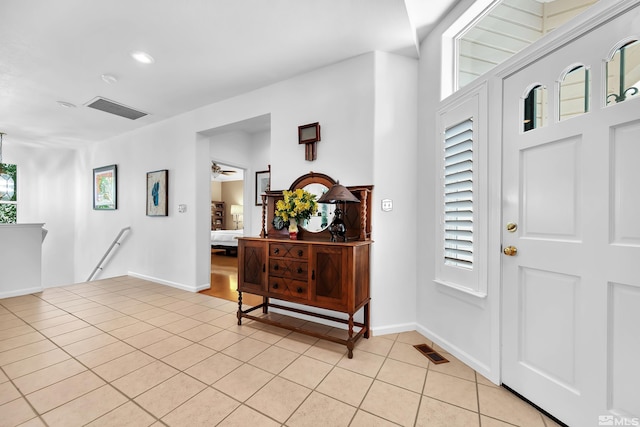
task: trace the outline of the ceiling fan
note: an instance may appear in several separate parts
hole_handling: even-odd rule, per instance
[[[237,172],[234,170],[223,170],[219,165],[212,161],[211,171],[215,179],[216,178],[221,174],[226,175],[231,175]]]

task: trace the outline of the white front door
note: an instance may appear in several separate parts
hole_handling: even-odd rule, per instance
[[[640,36],[640,7],[636,7],[506,78],[503,83],[503,248],[518,248],[502,258],[502,382],[570,426],[640,425],[640,98],[605,107],[605,60],[621,41]],[[590,112],[566,120],[558,121],[558,81],[564,72],[582,63],[589,69]],[[523,132],[523,97],[535,83],[547,88],[542,98],[547,120],[543,127]]]

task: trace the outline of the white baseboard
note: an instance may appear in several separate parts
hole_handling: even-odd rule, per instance
[[[403,324],[389,325],[385,326],[373,327],[371,329],[373,336],[378,336],[399,333],[412,331],[416,330],[416,323],[405,323]]]
[[[499,373],[496,372],[492,372],[491,368],[463,350],[444,339],[439,335],[420,325],[417,324],[416,331],[423,335],[470,367],[494,383],[499,385]]]
[[[187,291],[196,293],[202,290],[208,289],[211,285],[209,283],[201,285],[195,286],[196,287],[183,284],[165,280],[158,278],[129,271],[127,274],[130,276],[150,281],[169,286]]]
[[[9,291],[4,292],[0,292],[0,299],[9,298],[19,296],[27,295],[35,293],[38,293],[43,291],[43,287],[35,287],[33,288],[28,288]]]
[[[347,329],[347,325],[345,324],[303,314],[275,308],[270,308],[269,311],[274,313],[283,314],[292,317],[342,329]],[[416,323],[404,323],[406,324],[387,325],[389,326],[370,327],[372,336],[377,336],[412,331],[416,330]],[[313,312],[317,312],[323,314],[340,317],[347,318],[346,313],[339,313],[308,306],[300,306],[296,304],[278,300],[277,301],[280,305],[298,307]],[[355,321],[362,322],[364,319],[357,317],[363,313],[357,312],[355,317]]]

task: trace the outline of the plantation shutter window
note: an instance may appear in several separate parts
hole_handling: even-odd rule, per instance
[[[486,86],[477,87],[477,92],[465,99],[459,100],[453,99],[450,104],[445,104],[438,113],[437,134],[438,143],[434,145],[437,158],[437,166],[434,170],[436,177],[436,204],[438,211],[434,244],[435,254],[435,275],[434,282],[448,289],[452,288],[475,297],[484,298],[487,294],[487,241],[488,218],[496,218],[487,214],[490,208],[487,176],[489,172],[488,163],[486,106],[488,101]]]
[[[473,268],[473,243],[474,239],[473,208],[473,119],[468,119],[445,130],[444,138],[444,260],[447,265],[471,269]]]

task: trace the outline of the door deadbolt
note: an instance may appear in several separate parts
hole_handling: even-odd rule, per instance
[[[504,248],[503,253],[508,256],[515,256],[517,253],[517,248],[513,246],[508,246]]]
[[[511,233],[514,233],[517,229],[518,227],[516,223],[509,222],[506,226],[506,230]]]

